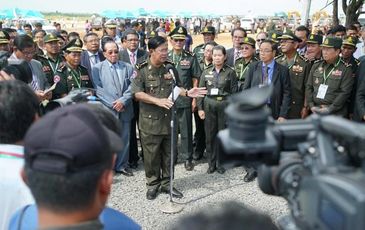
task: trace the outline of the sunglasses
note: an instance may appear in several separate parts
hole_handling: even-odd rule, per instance
[[[258,42],[262,42],[266,40],[267,39],[258,39],[256,41]]]
[[[186,40],[182,39],[173,39],[174,42],[184,42]]]

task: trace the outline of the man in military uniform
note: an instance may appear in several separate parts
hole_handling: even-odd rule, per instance
[[[203,48],[204,52],[203,58],[199,61],[199,65],[202,71],[206,68],[211,67],[212,65],[212,52],[214,45],[215,47],[215,42],[207,42],[209,43],[205,44]]]
[[[353,56],[353,55],[356,50],[356,46],[358,42],[358,38],[354,36],[346,36],[342,43],[342,48],[341,52],[343,61],[347,64],[351,64],[351,69],[352,67],[353,74],[355,74],[358,67],[360,63],[360,61]]]
[[[213,66],[204,70],[201,76],[199,83],[199,87],[206,87],[208,92],[206,97],[204,99],[200,98],[198,100],[198,111],[201,119],[205,120],[206,148],[208,159],[208,163],[209,167],[207,173],[212,174],[216,169],[218,173],[222,174],[226,171],[217,165],[217,153],[215,143],[215,139],[218,132],[226,127],[226,116],[224,110],[228,104],[227,100],[229,96],[237,92],[238,88],[236,74],[233,68],[225,64],[226,54],[226,49],[222,46],[218,45],[213,48]]]
[[[173,48],[171,51],[169,51],[168,57],[173,63],[178,72],[179,78],[181,82],[181,86],[187,89],[198,86],[198,80],[201,74],[200,67],[195,55],[183,49],[185,42],[187,34],[187,30],[181,26],[177,26],[169,35],[171,38],[170,42]],[[196,99],[189,98],[183,97],[179,97],[176,101],[177,128],[180,132],[181,136],[181,154],[189,156],[188,157],[185,163],[185,169],[189,171],[193,170],[194,166],[192,162],[193,157],[192,130],[192,111],[196,111]]]
[[[238,80],[238,88],[241,89],[241,85],[242,87],[245,79],[245,74],[248,72],[250,64],[259,60],[255,57],[255,43],[256,43],[254,39],[250,37],[245,37],[242,42],[241,45],[242,46],[240,58],[236,59],[234,67],[235,69]]]
[[[53,78],[53,82],[57,83],[56,87],[53,92],[53,99],[57,99],[65,96],[73,89],[85,87],[86,88],[93,88],[91,80],[89,76],[86,68],[80,65],[82,48],[83,43],[82,43],[81,39],[77,38],[70,41],[63,49],[65,54],[66,64],[63,66],[57,69],[55,76]]]
[[[354,81],[354,77],[352,77],[352,68],[344,62],[339,56],[341,51],[342,41],[340,38],[332,37],[327,37],[321,46],[323,59],[314,63],[309,74],[306,90],[306,94],[307,104],[313,113],[320,112],[338,115],[345,117],[348,115],[348,100],[351,94]]]
[[[321,45],[323,40],[323,36],[322,35],[314,34],[310,34],[310,35],[306,43],[307,43],[307,48],[304,56],[307,59],[312,63],[310,64],[314,64],[314,62],[321,59],[322,58],[322,54],[320,45]]]
[[[7,60],[10,55],[10,49],[9,44],[10,42],[10,38],[9,34],[5,31],[0,30],[0,70],[8,64]]]
[[[196,56],[199,62],[203,57],[204,55],[204,51],[203,49],[204,45],[208,42],[214,42],[216,31],[215,32],[215,27],[211,26],[206,26],[201,33],[203,34],[204,43],[203,43],[199,45],[194,48],[193,52]],[[214,44],[217,45],[217,43]]]
[[[44,72],[49,83],[51,86],[53,83],[53,79],[55,75],[57,70],[61,68],[65,65],[65,61],[64,57],[60,54],[60,48],[58,44],[58,37],[54,34],[47,34],[44,39],[46,54],[37,56],[37,60],[41,62],[43,72]]]
[[[177,74],[172,75],[166,68],[168,53],[168,44],[165,38],[159,36],[155,36],[149,40],[148,45],[150,56],[146,61],[136,65],[137,70],[136,75],[132,81],[132,92],[135,97],[140,103],[139,125],[141,141],[144,153],[144,165],[148,189],[146,195],[147,199],[152,200],[157,197],[159,187],[161,187],[161,192],[169,193],[170,174],[171,148],[170,124],[171,118],[171,109],[174,104],[170,96],[172,91],[172,86],[175,78],[177,86],[180,86],[180,81]],[[197,97],[205,95],[206,91],[195,87],[189,90],[180,87],[180,91],[179,96]],[[181,198],[184,195],[175,188],[171,191],[173,196]],[[176,73],[176,68],[172,70]]]
[[[297,50],[299,42],[302,40],[292,33],[294,32],[288,31],[280,37],[281,50],[283,54],[275,58],[278,63],[288,67],[289,71],[289,75],[291,84],[291,94],[292,98],[290,107],[288,115],[288,119],[297,119],[304,118],[308,116],[308,112],[306,103],[305,98],[305,87],[307,80],[308,74],[310,70],[310,64],[307,59],[300,55]]]
[[[117,24],[115,20],[107,20],[104,25],[105,29],[105,33],[104,36],[108,36],[112,38],[118,45],[121,50],[121,39],[117,34],[116,32]]]

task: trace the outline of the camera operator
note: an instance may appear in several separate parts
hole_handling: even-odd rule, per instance
[[[310,109],[314,113],[320,112],[323,113],[327,113],[347,117],[348,115],[348,106],[347,104],[350,97],[354,82],[354,78],[352,76],[352,68],[342,60],[339,55],[341,51],[342,41],[340,38],[332,37],[327,37],[321,45],[323,59],[314,63],[309,74],[306,89],[306,93],[307,103]]]
[[[277,53],[277,43],[265,39],[260,45],[260,61],[252,64],[247,74],[243,89],[244,90],[255,87],[261,87],[267,85],[273,85],[273,92],[267,102],[267,107],[271,108],[271,114],[274,119],[281,122],[287,119],[291,100],[291,92],[289,74],[288,67],[282,65],[278,63],[274,59]],[[247,174],[244,178],[245,182],[253,181],[257,175],[255,164],[247,164],[246,170]]]

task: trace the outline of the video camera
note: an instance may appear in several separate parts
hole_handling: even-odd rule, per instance
[[[258,181],[260,189],[266,194],[284,197],[288,203],[292,215],[278,219],[278,224],[281,229],[339,229],[350,230],[365,229],[365,160],[365,127],[361,125],[336,116],[325,116],[314,114],[304,120],[291,120],[281,123],[274,122],[266,104],[273,88],[267,87],[262,88],[253,88],[232,96],[229,105],[226,109],[228,120],[228,128],[219,132],[218,137],[218,160],[221,165],[228,167],[249,164],[261,164],[258,171]]]

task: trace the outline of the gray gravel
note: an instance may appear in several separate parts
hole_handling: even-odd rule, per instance
[[[234,200],[240,202],[257,210],[271,216],[274,220],[280,216],[288,213],[287,202],[282,198],[263,194],[258,187],[257,180],[250,183],[246,183],[242,180],[245,174],[242,167],[227,170],[223,175],[217,173],[211,174],[206,173],[208,166],[204,161],[194,167],[194,171],[186,171],[183,164],[179,163],[175,168],[175,177],[174,184],[185,196],[181,199],[173,199],[177,202],[182,203],[184,207],[183,211],[177,214],[165,214],[160,211],[160,206],[169,202],[169,198],[168,194],[159,194],[155,200],[151,201],[147,200],[145,194],[146,194],[145,177],[143,166],[140,164],[138,169],[134,171],[134,177],[126,177],[122,175],[114,176],[113,189],[107,205],[124,213],[141,225],[143,229],[167,229],[173,225],[179,218],[185,215],[189,215],[200,210],[219,204],[224,201]]]

